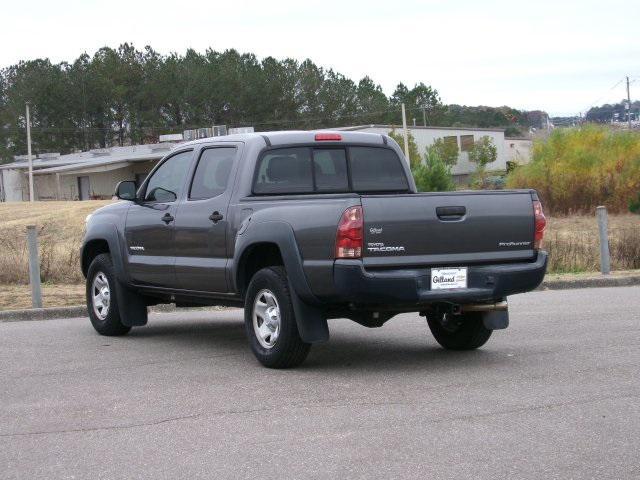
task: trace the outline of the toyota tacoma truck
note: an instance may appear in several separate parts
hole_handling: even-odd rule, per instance
[[[366,327],[379,327],[400,312],[415,312],[423,316],[437,342],[446,349],[467,350],[485,345],[494,330],[508,327],[507,296],[536,289],[545,274],[548,254],[540,248],[546,221],[535,190],[469,191],[418,193],[405,157],[396,142],[386,135],[340,131],[248,133],[182,143],[157,164],[140,186],[131,181],[119,182],[115,195],[121,200],[97,210],[88,218],[81,254],[81,268],[85,277],[88,314],[95,330],[102,335],[120,335],[147,323],[147,306],[173,302],[178,307],[217,305],[243,307],[246,334],[252,352],[263,365],[274,368],[295,367],[303,362],[313,344],[329,340],[328,319],[350,319]]]

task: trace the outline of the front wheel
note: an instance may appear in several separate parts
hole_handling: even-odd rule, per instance
[[[439,344],[446,349],[453,350],[470,350],[478,348],[485,344],[492,334],[492,330],[487,329],[484,325],[481,312],[469,312],[461,315],[446,314],[436,315],[431,315],[427,317],[429,327],[434,337]]]
[[[253,277],[249,285],[245,299],[245,327],[250,347],[252,351],[260,363],[269,368],[290,368],[300,365],[306,358],[310,349],[310,344],[303,342],[299,335],[285,271],[282,267],[269,267],[258,271]]]
[[[126,334],[130,331],[131,327],[123,324],[121,320],[118,308],[118,300],[115,287],[116,283],[116,279],[112,262],[109,254],[99,254],[91,263],[88,270],[86,284],[86,299],[89,317],[94,328],[99,334],[107,336],[118,336]]]

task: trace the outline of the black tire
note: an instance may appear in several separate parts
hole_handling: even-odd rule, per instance
[[[479,348],[487,342],[492,334],[492,330],[487,329],[483,323],[482,314],[479,312],[470,312],[460,315],[449,315],[451,314],[428,316],[427,319],[429,327],[434,337],[439,344],[446,349],[453,350],[470,350]]]
[[[116,290],[116,278],[111,258],[109,254],[100,254],[94,258],[89,267],[86,282],[86,295],[87,307],[90,320],[94,328],[99,334],[107,336],[119,336],[124,335],[131,330],[131,326],[125,326],[121,321],[118,308],[118,300]],[[104,313],[104,318],[101,318],[102,313],[95,312],[100,307],[94,308],[93,298],[94,288],[94,281],[101,273],[106,279],[110,297],[107,310]]]
[[[249,344],[252,351],[260,363],[266,367],[279,369],[291,368],[299,365],[307,358],[311,345],[302,341],[298,331],[286,274],[284,268],[277,266],[261,269],[252,277],[245,298],[245,326]],[[259,294],[263,300],[265,291],[275,297],[279,321],[277,339],[268,339],[274,342],[272,346],[266,348],[258,338],[259,334],[254,326],[254,306],[258,300]],[[260,322],[259,318],[256,323]]]

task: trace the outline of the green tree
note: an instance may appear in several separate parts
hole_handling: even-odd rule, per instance
[[[428,157],[430,150],[437,155],[440,160],[446,165],[452,166],[456,164],[458,160],[459,152],[457,142],[446,142],[441,138],[437,138],[432,145],[428,146],[426,154]]]
[[[433,191],[448,191],[455,190],[455,184],[452,177],[450,165],[446,164],[435,149],[427,149],[424,163],[417,165],[412,168],[413,175],[418,191],[424,192]]]
[[[409,159],[412,168],[422,163],[422,159],[419,153],[418,147],[413,136],[409,132],[408,135]],[[398,132],[394,129],[388,135],[394,140],[395,140],[403,151],[404,153],[404,137],[402,133]]]
[[[480,170],[485,168],[487,164],[494,162],[497,158],[497,148],[490,136],[483,136],[474,142],[468,153],[470,161],[476,164],[478,169]]]
[[[497,149],[490,136],[484,136],[475,141],[468,153],[470,161],[476,164],[476,170],[472,176],[471,183],[474,188],[491,188],[491,182],[488,182],[486,169],[486,165],[495,161],[497,157]]]
[[[401,103],[405,104],[408,121],[412,118],[421,119],[423,115],[424,110],[427,122],[430,125],[437,123],[445,110],[440,98],[437,90],[421,82],[410,89],[402,83],[398,84],[390,99],[390,105],[392,108],[388,116],[388,120],[393,123],[401,123]]]

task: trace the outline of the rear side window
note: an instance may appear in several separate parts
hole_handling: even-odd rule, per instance
[[[353,190],[357,192],[396,191],[405,191],[409,189],[405,173],[400,162],[402,162],[394,151],[386,148],[366,147],[350,147],[350,160],[352,184]]]
[[[291,148],[273,150],[266,153],[261,159],[254,185],[254,193],[260,194],[277,193],[313,193],[313,181],[311,167],[311,148]]]
[[[194,175],[189,196],[190,199],[206,199],[215,197],[221,194],[226,190],[229,178],[236,152],[236,148],[212,148],[204,150],[201,155]]]

